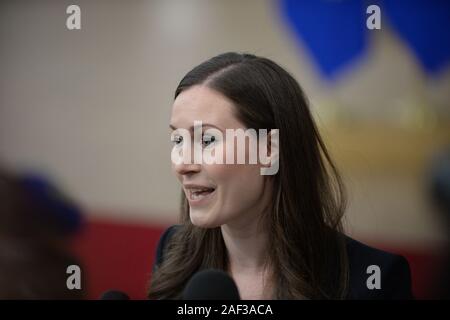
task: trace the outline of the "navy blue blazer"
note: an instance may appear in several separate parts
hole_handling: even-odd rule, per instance
[[[347,236],[347,250],[349,262],[349,289],[347,297],[349,299],[413,299],[411,287],[411,277],[409,265],[406,259],[402,256],[386,252],[366,245]],[[162,235],[157,247],[154,267],[161,264],[163,260],[163,250],[167,242],[177,229],[177,225],[169,227]],[[373,271],[367,271],[368,266],[375,265],[380,268],[380,289],[369,289],[367,285],[367,280],[373,273]]]

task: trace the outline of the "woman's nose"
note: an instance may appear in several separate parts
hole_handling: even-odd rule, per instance
[[[190,163],[186,164],[182,162],[183,163],[177,164],[175,164],[174,167],[175,172],[180,175],[186,175],[200,172],[201,168],[201,166],[200,164]]]
[[[201,169],[201,165],[200,163],[196,163],[194,154],[190,150],[186,150],[187,146],[183,146],[183,149],[179,152],[175,162],[173,162],[173,167],[176,173],[181,175],[185,175],[199,172]]]

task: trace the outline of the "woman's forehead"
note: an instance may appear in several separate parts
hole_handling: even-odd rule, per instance
[[[194,124],[194,121],[200,121],[220,127],[224,129],[231,128],[241,127],[241,124],[235,116],[235,106],[231,101],[220,93],[214,90],[204,86],[194,86],[179,94],[173,104],[170,124],[174,127],[178,128],[181,127],[188,129]]]

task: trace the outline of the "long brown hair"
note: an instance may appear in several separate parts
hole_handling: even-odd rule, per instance
[[[235,104],[236,117],[248,128],[259,129],[279,129],[279,172],[270,178],[273,184],[273,194],[268,217],[269,255],[275,286],[275,298],[280,299],[337,299],[346,297],[348,277],[348,260],[341,222],[346,206],[345,190],[338,172],[329,155],[311,115],[305,95],[296,80],[284,69],[269,59],[253,55],[229,52],[213,57],[194,68],[182,79],[175,92],[175,98],[182,92],[195,85],[204,85],[221,93]],[[151,280],[148,297],[152,299],[179,299],[186,283],[195,272],[207,268],[227,270],[228,258],[220,227],[209,229],[200,228],[192,224],[189,217],[189,208],[187,200],[182,191],[181,202],[181,224],[165,248],[163,262],[155,268]]]

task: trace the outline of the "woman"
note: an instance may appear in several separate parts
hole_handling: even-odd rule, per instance
[[[271,60],[249,54],[225,53],[210,59],[191,70],[181,81],[175,93],[170,125],[176,153],[190,160],[194,157],[187,147],[199,146],[204,153],[213,145],[215,152],[223,150],[223,157],[232,152],[231,140],[218,134],[227,130],[267,129],[271,137],[267,155],[272,159],[279,158],[279,168],[274,174],[262,175],[260,169],[269,167],[267,163],[209,163],[194,161],[173,161],[173,170],[182,185],[181,224],[168,229],[162,236],[157,249],[157,255],[149,291],[149,299],[179,299],[188,280],[199,270],[213,268],[226,271],[235,281],[242,299],[332,299],[355,298],[411,298],[409,266],[405,259],[366,246],[344,235],[341,222],[346,206],[343,184],[314,123],[303,91],[291,75]],[[369,285],[367,269],[371,264],[380,268],[381,289]],[[199,138],[190,139],[186,132],[192,132],[201,120],[202,128],[215,128],[216,135],[202,133]],[[245,153],[247,159],[250,151],[246,144]],[[278,140],[271,139],[276,132]]]

